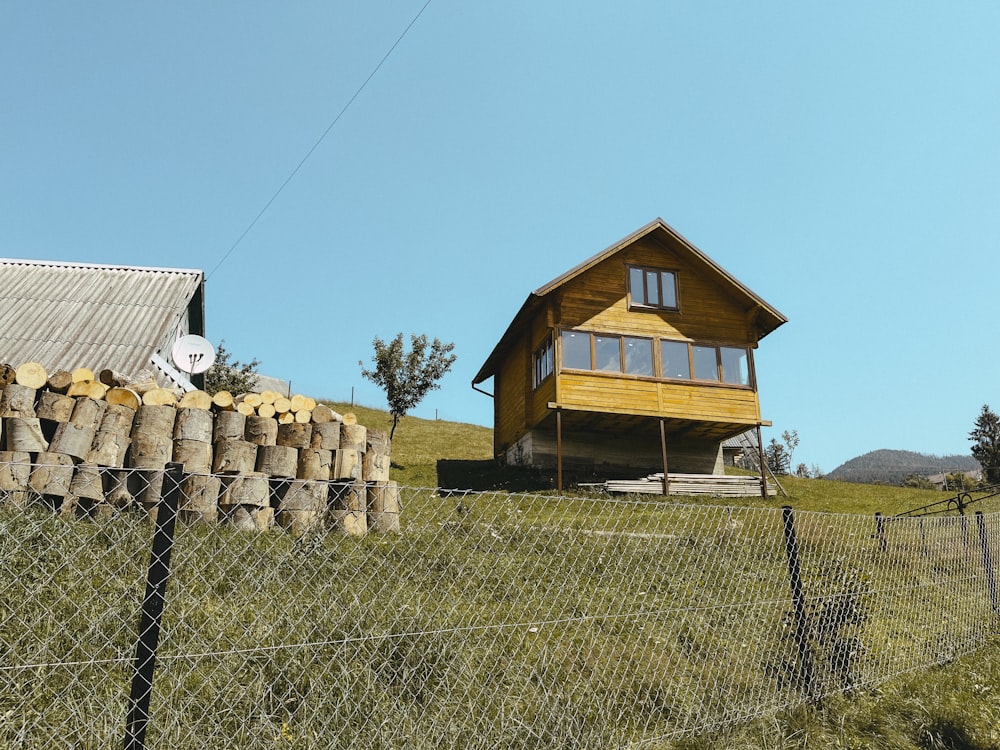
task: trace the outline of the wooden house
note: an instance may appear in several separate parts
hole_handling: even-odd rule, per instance
[[[761,420],[753,355],[760,340],[786,322],[786,318],[659,218],[531,293],[473,380],[474,389],[493,378],[495,451],[509,463],[557,469],[561,488],[564,466],[579,476],[656,471],[713,474],[722,473],[722,441],[766,423]]]

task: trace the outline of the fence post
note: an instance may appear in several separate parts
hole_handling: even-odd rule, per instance
[[[885,530],[885,521],[881,512],[875,512],[876,528],[876,537],[878,541],[879,550],[885,552],[887,548],[887,542]]]
[[[166,586],[170,571],[170,559],[174,538],[174,532],[183,475],[183,464],[171,463],[166,466],[163,492],[157,506],[155,531],[152,542],[145,594],[142,606],[136,644],[134,671],[129,700],[124,746],[125,750],[144,750],[146,731],[149,719],[149,706],[152,689],[156,655],[165,600]]]
[[[807,696],[811,701],[816,699],[811,650],[808,641],[808,622],[803,592],[798,554],[798,547],[794,525],[792,506],[785,506],[782,508],[785,545],[795,621],[795,637],[800,659],[801,679]]]
[[[989,541],[982,511],[977,511],[975,515],[978,528],[988,591],[992,608],[996,612],[1000,615],[1000,609],[998,609],[998,591],[993,568],[992,555],[989,545]]]

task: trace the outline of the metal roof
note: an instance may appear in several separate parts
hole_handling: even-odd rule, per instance
[[[201,270],[118,266],[0,258],[0,361],[16,366],[26,362],[39,362],[49,371],[87,367],[95,370],[110,369],[129,374],[148,367],[149,356],[156,350],[169,358],[169,349],[179,333],[204,333],[200,330],[188,331],[190,302],[201,292],[204,276]]]

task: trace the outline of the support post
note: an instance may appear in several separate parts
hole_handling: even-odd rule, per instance
[[[181,463],[169,463],[165,471],[163,491],[156,510],[156,527],[152,543],[145,595],[143,600],[137,637],[134,665],[134,672],[129,699],[124,746],[125,750],[144,750],[146,729],[149,721],[149,707],[152,690],[156,656],[165,601],[166,587],[170,571],[170,560],[174,537],[175,524],[184,472]]]
[[[797,542],[794,525],[792,506],[784,506],[782,510],[785,544],[795,623],[795,637],[800,659],[800,676],[806,696],[811,700],[816,700],[812,657],[808,639],[808,622],[802,585]]]
[[[876,526],[876,537],[878,541],[879,550],[884,553],[887,549],[887,541],[885,529],[885,520],[883,515],[880,511],[875,514]]]
[[[668,462],[667,451],[666,433],[665,428],[665,420],[661,417],[659,421],[661,444],[663,475],[663,492],[664,496],[669,496],[669,491]]]
[[[756,424],[756,432],[759,454],[759,461],[761,488],[761,495],[762,499],[767,500],[766,460],[765,459],[765,453],[762,438],[762,433],[760,424]]]
[[[557,491],[561,494],[563,490],[562,444],[562,416],[561,409],[556,409],[557,452]]]
[[[980,542],[983,559],[984,569],[990,602],[994,612],[1000,614],[1000,600],[998,600],[998,591],[994,573],[992,557],[990,546],[982,510],[975,513],[980,538]]]

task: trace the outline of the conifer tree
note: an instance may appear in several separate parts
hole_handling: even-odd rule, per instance
[[[988,405],[984,405],[975,423],[974,429],[969,433],[969,439],[974,442],[971,451],[972,455],[980,464],[987,482],[994,483],[1000,482],[1000,416],[993,412]]]

